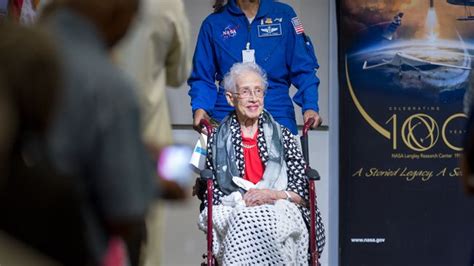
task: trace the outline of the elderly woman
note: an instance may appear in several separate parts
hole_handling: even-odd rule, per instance
[[[214,253],[219,264],[285,264],[306,264],[308,260],[308,238],[309,212],[307,208],[308,196],[308,184],[304,172],[305,163],[291,132],[276,122],[273,118],[263,107],[263,98],[266,92],[267,82],[265,75],[259,66],[253,63],[235,63],[223,80],[228,102],[236,110],[227,116],[213,132],[208,144],[207,167],[214,172],[214,195],[213,199],[214,211],[213,217]],[[318,246],[320,253],[325,241],[323,225],[318,211],[317,216]],[[206,230],[207,212],[205,208],[200,215],[200,229]],[[206,205],[206,191],[199,195]]]

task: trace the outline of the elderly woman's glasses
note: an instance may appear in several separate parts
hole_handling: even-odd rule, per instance
[[[240,95],[238,96],[241,98],[249,98],[253,95],[257,98],[261,98],[265,96],[266,92],[266,90],[257,88],[259,89],[252,90],[250,89],[243,89],[239,90],[240,91],[232,94]]]

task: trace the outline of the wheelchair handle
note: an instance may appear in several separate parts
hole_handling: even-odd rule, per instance
[[[212,127],[209,121],[205,119],[201,119],[199,125],[201,127],[205,127],[207,132],[206,136],[210,136],[210,135],[212,131]]]
[[[309,118],[307,122],[305,124],[304,122],[303,131],[303,136],[307,136],[308,132],[311,128],[311,125],[314,124],[315,120],[314,118]]]
[[[307,167],[309,167],[309,150],[308,145],[309,147],[308,140],[308,132],[310,129],[315,120],[314,118],[311,118],[304,124],[302,132],[302,136],[300,137],[301,141],[303,156],[307,164]]]

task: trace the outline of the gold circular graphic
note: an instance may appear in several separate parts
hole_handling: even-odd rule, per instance
[[[402,126],[401,131],[401,135],[404,142],[410,149],[417,151],[425,151],[433,147],[436,143],[439,137],[439,129],[438,125],[434,119],[428,115],[424,114],[414,114],[405,120]]]
[[[442,130],[442,137],[444,142],[447,146],[453,150],[458,151],[462,151],[463,149],[462,147],[458,147],[451,144],[448,140],[446,136],[446,128],[447,126],[453,119],[458,118],[467,118],[467,115],[463,113],[459,113],[451,116],[447,119],[443,125]]]

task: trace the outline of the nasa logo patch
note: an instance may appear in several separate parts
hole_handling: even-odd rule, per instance
[[[237,24],[237,26],[231,25],[229,25],[225,27],[222,33],[222,37],[224,40],[235,37],[237,35],[237,31],[239,27]]]

